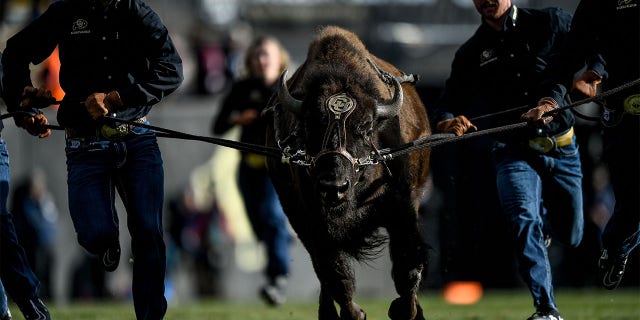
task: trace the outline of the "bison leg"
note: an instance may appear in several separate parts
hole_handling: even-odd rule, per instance
[[[327,319],[354,320],[366,320],[366,312],[352,300],[355,292],[355,277],[353,271],[346,257],[340,255],[333,259],[325,257],[317,259],[313,259],[315,269],[321,284],[321,289],[319,311],[319,319],[323,320]],[[339,317],[338,317],[334,302],[338,304],[340,308]]]
[[[319,306],[318,314],[318,318],[324,320],[324,319],[331,320],[339,320],[340,318],[337,311],[335,307],[334,301],[328,291],[322,288],[321,287]]]
[[[412,223],[411,226],[406,225],[402,228],[389,230],[391,259],[393,263],[392,274],[396,290],[400,297],[394,300],[389,309],[388,315],[393,320],[420,320],[424,319],[423,313],[418,301],[417,294],[422,277],[422,272],[427,262],[427,246],[419,233],[417,229],[417,223]]]

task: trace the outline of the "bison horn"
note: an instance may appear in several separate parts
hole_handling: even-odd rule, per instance
[[[300,115],[302,107],[302,100],[295,99],[290,93],[287,87],[286,80],[287,70],[285,70],[280,77],[279,83],[278,98],[284,108],[289,111],[296,115]]]
[[[400,109],[403,104],[403,92],[400,81],[396,77],[392,77],[394,82],[395,90],[393,99],[387,104],[379,104],[377,107],[377,113],[379,117],[385,118],[389,118],[393,117],[397,115]]]

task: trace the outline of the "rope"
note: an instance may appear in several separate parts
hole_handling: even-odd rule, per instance
[[[522,128],[527,126],[529,122],[521,122],[508,125],[467,133],[461,136],[456,136],[453,134],[439,133],[426,136],[392,149],[391,148],[381,149],[377,156],[379,161],[385,161],[420,150],[458,141],[491,134]],[[108,116],[104,116],[103,120],[114,123],[122,123],[134,126],[150,129],[156,131],[156,135],[160,137],[187,140],[200,141],[236,149],[241,151],[253,153],[270,157],[282,158],[283,154],[282,149],[259,145],[246,143],[211,137],[200,136],[137,122]],[[636,85],[640,84],[640,77],[638,79],[599,94],[595,96],[586,98],[548,112],[542,116],[548,116],[564,110],[574,108],[580,105],[596,101],[615,94]],[[514,108],[476,117],[469,120],[476,120],[505,113],[523,109],[529,107],[528,105]],[[21,111],[15,111],[0,115],[0,120],[20,115],[33,115],[33,112]],[[55,125],[47,125],[48,128],[58,130],[64,130],[63,127]],[[55,103],[60,103],[60,101],[55,101]]]
[[[636,85],[640,85],[640,77],[638,79],[614,88],[591,97],[586,98],[569,104],[544,114],[543,116],[547,116],[553,113],[576,107],[580,105],[600,100],[604,98],[617,93],[624,90]],[[472,122],[482,119],[506,113],[528,109],[532,107],[531,105],[523,105],[518,107],[508,109],[492,113],[479,116],[469,119]],[[600,118],[595,117],[591,117],[585,116],[590,120],[596,120]]]
[[[382,160],[389,160],[399,156],[431,147],[435,147],[444,144],[500,132],[518,129],[527,126],[529,122],[522,122],[514,124],[508,125],[467,133],[461,136],[445,137],[439,138],[427,143],[420,143],[429,139],[427,138],[435,135],[424,137],[399,147],[386,153],[382,153]],[[620,92],[636,85],[640,84],[640,77],[638,79],[593,96],[571,103],[567,105],[545,113],[543,117],[552,115],[560,111],[573,108],[588,103],[602,99]],[[477,117],[470,120],[476,120],[525,108],[529,106],[523,106]]]
[[[102,118],[108,122],[117,123],[122,123],[134,126],[150,129],[156,131],[156,134],[161,137],[187,140],[200,141],[227,147],[233,148],[238,150],[257,154],[272,157],[276,157],[278,158],[282,156],[282,151],[278,148],[274,148],[261,145],[252,144],[217,138],[201,136],[185,133],[160,127],[118,118],[106,116]]]

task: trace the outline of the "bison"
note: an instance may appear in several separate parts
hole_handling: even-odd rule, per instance
[[[399,297],[391,303],[388,314],[391,319],[424,319],[417,295],[423,272],[426,266],[428,249],[419,230],[418,209],[428,172],[429,149],[426,149],[393,159],[380,160],[379,153],[385,148],[393,148],[431,134],[426,112],[412,82],[415,78],[400,71],[389,63],[372,55],[354,33],[335,26],[322,28],[310,45],[306,59],[287,82],[285,72],[281,78],[280,87],[264,114],[268,124],[266,139],[267,146],[281,148],[285,156],[281,159],[272,158],[267,162],[268,170],[290,223],[308,252],[321,286],[319,301],[318,318],[323,320],[342,319],[366,319],[366,312],[354,302],[355,278],[351,263],[368,259],[379,253],[388,240],[392,264],[392,278]]]

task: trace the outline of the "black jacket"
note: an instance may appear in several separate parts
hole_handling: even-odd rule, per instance
[[[479,116],[525,106],[534,107],[541,95],[539,86],[547,77],[548,67],[556,57],[570,28],[571,15],[558,8],[536,9],[524,9],[511,6],[503,31],[496,31],[483,21],[473,36],[459,48],[453,60],[450,77],[446,81],[444,92],[437,104],[432,118],[433,126],[439,121],[459,115],[464,115],[470,119]],[[553,122],[541,129],[528,127],[518,131],[495,136],[499,140],[505,142],[522,142],[537,136],[551,136],[565,131],[574,124],[575,119],[569,110],[555,117]],[[472,122],[481,130],[521,122],[520,117],[527,109],[523,108],[518,110]]]
[[[99,0],[65,0],[52,3],[43,14],[7,41],[2,61],[4,65],[4,95],[9,111],[15,110],[18,106],[23,88],[31,85],[29,63],[39,64],[49,56],[58,45],[61,65],[59,78],[61,87],[65,92],[64,100],[59,109],[57,119],[60,125],[67,127],[85,126],[93,122],[82,103],[90,93],[118,90],[126,107],[115,115],[125,119],[135,119],[146,115],[152,106],[179,87],[183,79],[181,59],[165,27],[157,14],[141,0],[113,0],[106,7],[102,7]]]
[[[236,111],[243,111],[249,109],[255,109],[259,115],[267,105],[275,89],[265,85],[263,80],[251,78],[239,81],[233,85],[231,90],[224,100],[221,109],[218,114],[213,123],[212,132],[219,135],[224,133],[235,125],[228,121],[232,113]],[[262,117],[259,117],[252,125],[243,126],[242,129],[240,141],[253,144],[264,145],[266,132],[266,124]]]
[[[577,7],[566,44],[562,52],[560,61],[554,68],[554,80],[552,90],[548,95],[555,97],[563,96],[571,86],[574,73],[586,66],[604,76],[602,84],[604,90],[609,90],[640,78],[640,0],[626,0],[622,1],[608,0],[582,0]],[[617,109],[622,107],[622,99],[632,93],[640,93],[640,85],[608,98],[607,104],[609,108]]]

